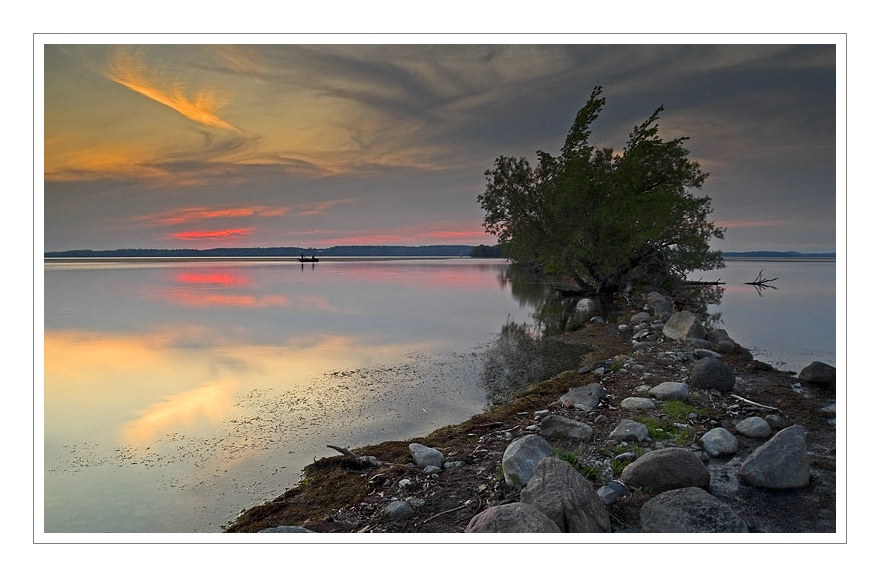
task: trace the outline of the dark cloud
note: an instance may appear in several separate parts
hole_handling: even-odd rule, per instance
[[[201,135],[200,147],[172,149],[143,161],[144,168],[171,176],[166,183],[124,181],[115,189],[102,182],[46,183],[46,243],[54,248],[80,248],[89,234],[76,228],[111,229],[114,218],[156,208],[155,203],[189,204],[232,203],[242,196],[272,207],[327,200],[356,200],[358,204],[336,206],[320,223],[336,230],[392,227],[397,222],[427,222],[431,215],[480,221],[475,199],[484,185],[483,172],[499,154],[532,157],[537,150],[558,153],[571,122],[595,85],[603,85],[608,104],[593,128],[594,142],[620,150],[630,130],[662,105],[661,128],[668,137],[689,136],[688,148],[711,174],[703,191],[712,197],[717,220],[759,220],[793,224],[732,229],[722,247],[726,250],[761,248],[781,250],[835,249],[836,157],[836,46],[832,45],[743,44],[689,45],[286,45],[158,47],[162,59],[196,70],[199,78],[248,79],[252,107],[272,109],[280,126],[294,118],[317,137],[332,129],[346,138],[329,160],[283,139],[267,149],[268,136],[249,126],[246,109],[223,110],[242,129],[240,133],[190,126]],[[95,49],[76,48],[53,51],[53,66],[64,60],[58,76],[82,88],[94,72],[75,74],[77,61],[93,72],[101,62]],[[306,105],[332,112],[325,127],[308,125]],[[67,167],[66,179],[83,179],[87,173]],[[134,203],[130,190],[154,191]],[[286,221],[273,224],[280,233]],[[296,93],[295,105],[284,101]]]

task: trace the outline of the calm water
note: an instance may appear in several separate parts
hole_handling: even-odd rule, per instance
[[[719,278],[726,283],[720,305],[710,307],[710,312],[721,312],[721,328],[725,328],[733,339],[750,349],[755,357],[780,369],[798,372],[812,361],[820,361],[836,366],[837,331],[836,264],[834,260],[782,260],[728,259],[725,269],[701,274],[699,278],[713,281]],[[778,278],[769,284],[774,287],[758,291],[754,286],[743,284],[754,280],[763,271],[763,278]]]
[[[385,440],[410,438],[467,418],[488,406],[482,371],[485,353],[506,323],[530,323],[545,294],[530,281],[510,276],[506,262],[472,259],[386,260],[325,260],[315,265],[272,261],[45,263],[44,413],[43,476],[43,516],[45,533],[82,533],[217,532],[241,510],[273,498],[298,482],[300,469],[317,458],[335,454],[326,444],[356,447]],[[835,262],[780,262],[730,261],[727,269],[703,275],[704,280],[725,279],[725,295],[719,307],[723,328],[760,359],[796,371],[815,359],[835,364]],[[765,277],[780,278],[760,295],[747,284],[763,268]]]
[[[266,501],[296,484],[301,468],[319,457],[337,454],[325,445],[353,446],[413,437],[465,419],[487,407],[485,390],[480,386],[480,352],[507,321],[529,322],[531,309],[512,296],[504,262],[467,259],[323,261],[317,264],[237,261],[45,264],[45,425],[45,532],[217,532],[242,509]]]

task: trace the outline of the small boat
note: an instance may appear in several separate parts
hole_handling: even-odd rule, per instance
[[[318,258],[314,256],[307,257],[303,255],[301,255],[299,259],[300,262],[305,263],[309,262],[310,263],[315,263],[320,262]]]

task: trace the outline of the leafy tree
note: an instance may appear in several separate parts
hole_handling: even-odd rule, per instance
[[[486,190],[477,198],[486,214],[483,223],[486,231],[497,236],[506,256],[518,262],[538,264],[548,271],[572,277],[582,288],[602,294],[614,293],[626,285],[647,284],[671,288],[693,270],[709,270],[724,267],[721,252],[709,250],[710,238],[723,238],[724,231],[709,220],[711,198],[695,196],[690,189],[700,189],[707,177],[683,145],[687,137],[665,140],[659,136],[659,117],[662,106],[632,131],[622,153],[590,144],[591,126],[605,105],[600,86],[595,88],[586,104],[579,111],[558,157],[539,150],[537,166],[533,168],[525,158],[497,157],[493,169],[486,171]]]

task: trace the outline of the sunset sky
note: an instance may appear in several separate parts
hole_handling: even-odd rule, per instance
[[[710,176],[701,193],[711,196],[715,222],[729,230],[716,247],[726,251],[766,250],[834,251],[844,177],[838,146],[843,133],[843,55],[841,35],[767,37],[765,44],[572,44],[579,37],[562,37],[557,44],[295,44],[271,35],[265,44],[222,44],[207,37],[180,37],[179,44],[164,44],[169,37],[136,36],[136,44],[98,44],[104,39],[73,35],[46,35],[35,49],[37,134],[44,134],[42,221],[44,249],[185,248],[294,246],[319,248],[350,244],[426,245],[495,243],[482,229],[482,212],[476,199],[485,187],[484,173],[498,155],[525,156],[534,162],[537,149],[557,155],[570,125],[594,86],[603,86],[607,104],[593,131],[594,142],[621,150],[629,131],[662,104],[661,128],[665,137],[689,136],[688,148]]]

